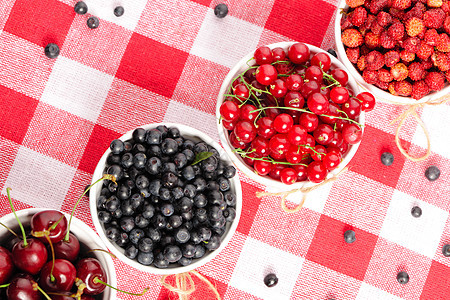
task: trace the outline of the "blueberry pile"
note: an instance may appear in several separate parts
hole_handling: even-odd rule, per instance
[[[118,139],[112,141],[110,145],[111,152],[107,159],[107,165],[104,172],[116,176],[116,183],[106,180],[97,201],[98,219],[104,226],[107,238],[125,250],[124,255],[144,265],[152,265],[158,268],[167,268],[172,262],[184,266],[191,264],[194,259],[203,257],[207,252],[219,248],[227,224],[235,219],[236,194],[231,190],[230,179],[236,175],[235,167],[226,165],[221,159],[218,151],[202,141],[196,142],[182,136],[177,128],[161,125],[154,129],[147,130],[140,128],[133,130],[132,139],[124,142]]]

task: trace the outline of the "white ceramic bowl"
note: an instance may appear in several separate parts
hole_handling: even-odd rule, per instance
[[[89,249],[105,249],[105,245],[100,241],[97,234],[88,226],[80,220],[74,217],[73,216],[70,231],[79,239],[80,243],[87,247]],[[115,287],[117,286],[116,274],[113,261],[109,254],[99,251],[95,251],[90,254],[99,260],[106,273],[109,284]],[[24,226],[25,228],[30,226],[31,219],[34,214],[45,209],[43,208],[30,208],[16,211],[18,217]],[[11,213],[0,218],[0,222],[13,229],[16,233],[21,235],[20,228],[13,213]],[[103,300],[116,299],[116,290],[106,287],[101,298]],[[0,244],[4,242],[4,239],[11,236],[8,230],[2,226],[0,226]],[[70,215],[66,214],[67,220],[69,220]]]
[[[157,268],[151,265],[147,266],[141,264],[136,260],[129,259],[124,254],[124,249],[114,244],[106,237],[104,227],[98,220],[96,203],[102,187],[102,183],[93,186],[90,191],[90,208],[94,224],[101,238],[111,252],[116,255],[118,259],[133,267],[142,271],[157,274],[176,274],[190,271],[204,265],[210,261],[223,250],[231,239],[235,232],[240,218],[242,206],[242,195],[241,186],[238,173],[230,180],[231,186],[231,190],[235,192],[237,201],[236,206],[236,216],[233,222],[227,224],[226,232],[222,237],[221,244],[219,248],[211,252],[207,251],[203,257],[198,259],[193,259],[192,265],[184,266],[170,266],[164,269]],[[222,161],[228,165],[232,164],[227,154],[223,150],[221,146],[206,134],[196,129],[182,124],[166,123],[159,123],[139,126],[147,130],[155,128],[160,125],[165,125],[168,127],[174,127],[178,128],[182,136],[191,139],[195,142],[202,141],[215,148],[219,153]],[[95,169],[92,181],[94,182],[103,176],[107,157],[111,152],[109,147],[101,158]],[[132,129],[120,137],[123,142],[132,139]]]
[[[431,93],[418,100],[410,97],[398,96],[393,95],[390,93],[379,88],[374,85],[366,83],[362,76],[359,72],[349,60],[346,54],[344,46],[341,39],[341,29],[340,24],[342,17],[341,11],[343,8],[346,12],[349,8],[345,1],[345,0],[341,0],[336,12],[335,25],[335,38],[338,57],[343,63],[349,72],[349,75],[356,79],[357,83],[370,92],[376,97],[376,99],[384,102],[398,104],[414,104],[426,102],[431,100],[435,100],[450,93],[450,85],[447,83],[445,87],[440,91]]]
[[[216,109],[216,113],[217,125],[221,142],[226,151],[239,170],[256,182],[272,188],[278,191],[283,191],[297,189],[304,187],[309,187],[317,184],[308,181],[298,182],[291,185],[287,185],[268,176],[263,176],[256,174],[253,168],[248,166],[240,156],[233,152],[235,148],[231,145],[228,132],[221,123],[220,118],[220,107],[224,100],[224,95],[232,81],[236,76],[248,68],[246,62],[253,58],[254,50],[241,59],[230,71],[225,78],[219,91]],[[355,154],[358,148],[360,143],[348,147],[349,148],[348,152],[344,155],[343,159],[338,168],[328,173],[327,178],[331,178],[341,171],[350,161]],[[338,68],[345,70],[348,74],[348,84],[356,96],[359,92],[359,88],[356,82],[342,63],[333,56],[329,55],[331,59],[331,69]],[[297,42],[281,42],[272,44],[266,46],[272,49],[278,47],[282,47],[287,53],[288,47]],[[310,49],[311,56],[319,52],[328,53],[320,48],[305,43]],[[361,112],[358,123],[364,124],[364,112]]]

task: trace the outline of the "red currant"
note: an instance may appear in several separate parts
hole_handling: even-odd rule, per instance
[[[312,135],[308,134],[306,138],[306,140],[305,144],[300,145],[301,148],[303,152],[310,153],[310,155],[313,151],[310,149],[314,147],[316,143],[315,139]]]
[[[349,93],[347,89],[343,87],[334,87],[330,92],[330,100],[338,104],[342,104],[348,101],[349,97]]]
[[[302,165],[295,165],[293,167],[297,174],[297,180],[298,182],[307,180],[307,167]]]
[[[261,84],[265,85],[269,85],[273,83],[277,78],[277,72],[274,66],[273,66],[269,64],[263,64],[258,67],[255,74],[256,76],[256,80]]]
[[[294,91],[299,91],[300,89],[303,84],[303,80],[301,76],[297,74],[293,74],[286,78],[286,85],[289,90]]]
[[[295,125],[289,130],[288,135],[288,139],[289,143],[293,145],[297,145],[304,144],[306,141],[307,132],[305,128],[303,126],[299,125]]]
[[[325,156],[323,160],[323,165],[330,171],[336,169],[339,165],[342,159],[342,157],[339,151],[329,151]]]
[[[269,140],[260,136],[257,136],[251,143],[250,149],[248,150],[252,151],[261,157],[267,156],[269,153]]]
[[[299,146],[291,145],[288,150],[285,157],[287,162],[288,162],[292,164],[296,164],[301,163],[302,160],[304,156],[304,154],[300,147]]]
[[[334,132],[329,144],[328,143],[328,147],[332,147],[331,146],[339,148],[342,144],[343,143],[343,139],[342,135],[340,131],[334,131]]]
[[[314,81],[310,81],[306,82],[301,86],[300,91],[304,98],[308,98],[312,93],[319,93],[320,91],[320,85],[318,82]]]
[[[280,98],[286,95],[287,91],[286,83],[282,80],[280,79],[276,79],[270,86],[269,92],[276,98]]]
[[[232,86],[233,90],[237,85],[241,84],[243,84],[246,85],[244,83],[245,77],[244,80],[240,77],[237,78],[233,81]]]
[[[311,162],[307,168],[307,175],[309,180],[314,183],[318,183],[322,182],[325,178],[327,174],[327,170],[324,165],[323,166],[322,162],[317,161],[313,161],[315,162]]]
[[[252,69],[248,69],[244,74],[245,79],[247,83],[256,80],[255,73],[256,75],[256,69],[254,68],[250,68]]]
[[[375,105],[375,99],[373,95],[368,92],[364,92],[359,94],[355,97],[361,101],[361,110],[368,112],[374,109]]]
[[[307,105],[310,111],[318,115],[327,113],[329,108],[329,102],[322,94],[318,93],[313,93],[308,97],[307,101]]]
[[[227,121],[234,121],[238,119],[239,118],[239,114],[240,112],[238,104],[232,101],[225,101],[220,107],[220,113],[223,119]]]
[[[287,93],[284,99],[284,104],[286,107],[299,108],[303,108],[305,102],[303,97],[300,93],[295,91],[292,91]]]
[[[356,100],[354,98],[350,98],[349,100],[342,105],[342,110],[348,117],[349,118],[354,120],[355,119],[360,115],[361,108],[361,104]]]
[[[299,124],[304,127],[307,131],[307,132],[311,132],[315,130],[317,127],[319,123],[319,119],[318,119],[317,115],[310,113],[302,113],[300,117]]]
[[[223,123],[224,128],[230,131],[234,130],[236,123],[237,125],[237,120],[235,121],[230,121],[222,120],[222,125]]]
[[[273,127],[273,120],[267,117],[263,117],[263,118],[258,119],[257,123],[256,121],[257,127],[257,134],[262,137],[268,139],[269,139],[277,133]]]
[[[234,132],[231,132],[230,137],[229,135],[230,140],[230,144],[235,148],[238,148],[243,149],[247,148],[248,144],[249,143],[245,143],[237,139],[237,138]]]
[[[237,139],[242,142],[245,143],[250,143],[256,136],[256,129],[253,124],[252,122],[246,121],[239,121],[236,125],[234,131],[233,131],[235,134]]]
[[[337,111],[341,109],[340,108],[337,104],[330,102],[329,105],[329,110],[326,115],[321,115],[320,118],[321,121],[328,124],[334,124],[340,119],[336,118],[338,117],[342,114],[341,113]]]
[[[335,122],[336,128],[336,130],[341,131],[342,131],[342,130],[345,125],[351,123],[347,120],[341,119],[337,119],[336,124]]]
[[[285,155],[288,150],[290,146],[288,139],[286,134],[276,134],[276,135],[272,137],[269,141],[269,148],[271,152],[271,154],[273,153],[278,154],[281,156]]]
[[[280,180],[285,184],[290,184],[288,185],[295,183],[297,179],[297,174],[293,168],[284,168],[280,173]]]
[[[272,51],[269,47],[265,46],[260,46],[262,47],[257,48],[254,53],[254,58],[256,62],[256,64],[261,65],[266,64],[270,64],[273,62],[273,58]]]
[[[259,160],[255,160],[253,166],[255,170],[258,174],[263,176],[269,174],[272,168],[272,163],[270,162]]]
[[[349,144],[347,142],[343,141],[341,145],[338,147],[342,156],[346,154],[348,152],[349,148]]]
[[[277,115],[278,116],[281,112],[282,111],[278,108],[269,108],[271,109],[266,109],[265,112],[266,112],[266,116],[271,119],[275,119]]]
[[[341,69],[337,68],[330,71],[330,75],[344,87],[347,85],[348,81],[348,76],[347,72]]]
[[[291,61],[296,64],[300,64],[304,63],[309,60],[310,52],[309,48],[303,43],[296,43],[292,45],[291,45],[288,50],[288,56]]]
[[[318,52],[312,57],[310,62],[312,66],[316,66],[321,67],[324,72],[326,72],[330,69],[331,65],[331,60],[329,55],[323,52]]]
[[[273,126],[276,131],[280,133],[287,133],[293,126],[293,119],[291,115],[284,113],[279,115],[274,119],[273,124]]]
[[[334,135],[334,131],[332,127],[330,125],[321,123],[323,124],[319,124],[317,128],[313,133],[315,140],[320,144],[324,145],[328,145],[331,141],[331,140]]]
[[[310,66],[310,67],[306,69],[305,75],[305,79],[309,80],[310,81],[314,81],[321,82],[323,79],[323,73],[321,69],[317,66]]]
[[[342,135],[345,142],[351,145],[356,144],[361,141],[362,137],[362,129],[357,125],[353,123],[344,126],[342,130]]]
[[[272,167],[269,173],[269,175],[270,177],[276,180],[280,180],[280,174],[282,170],[286,168],[283,164],[272,163]]]
[[[322,145],[317,145],[314,147],[314,151],[311,154],[311,158],[315,161],[322,161],[325,156],[325,155],[327,152],[327,148],[326,148]]]
[[[249,90],[246,85],[242,84],[238,84],[234,89],[233,93],[237,96],[239,100],[244,101],[249,98]]]
[[[277,48],[272,49],[272,54],[274,61],[285,61],[286,59],[286,54],[283,48],[279,47],[275,47]]]
[[[322,84],[320,88],[320,91],[318,91],[328,99],[330,98],[330,88],[323,84]]]
[[[248,104],[244,104],[240,109],[240,120],[249,121],[253,122],[256,118],[258,116],[258,112],[251,112],[257,109],[254,105]]]
[[[244,162],[249,166],[254,166],[254,163],[257,161],[253,158],[255,158],[258,156],[254,153],[250,153],[245,157],[243,157]]]

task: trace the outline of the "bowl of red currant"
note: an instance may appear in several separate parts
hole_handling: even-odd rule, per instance
[[[131,130],[119,138],[112,141],[100,160],[93,175],[93,181],[106,176],[113,176],[115,181],[107,180],[101,185],[93,185],[90,195],[90,205],[94,223],[100,236],[112,253],[129,265],[146,272],[158,274],[175,274],[189,271],[201,266],[214,258],[227,244],[234,234],[240,218],[242,199],[240,180],[230,158],[218,143],[204,133],[187,125],[164,123],[162,124],[150,124]]]
[[[369,92],[360,93],[357,84],[340,61],[319,48],[307,44],[295,42],[281,42],[266,46],[262,46],[250,53],[231,69],[224,81],[219,92],[216,110],[217,122],[221,143],[239,170],[255,181],[265,185],[285,189],[293,189],[316,184],[334,176],[347,165],[356,152],[363,135],[364,121],[364,113],[374,109],[375,99]]]

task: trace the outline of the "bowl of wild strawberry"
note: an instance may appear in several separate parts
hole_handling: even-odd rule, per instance
[[[337,59],[321,49],[308,44],[293,42],[282,42],[260,47],[243,58],[227,75],[220,89],[216,110],[217,124],[222,145],[240,170],[256,182],[281,189],[292,189],[316,184],[334,176],[346,166],[356,152],[363,135],[364,112],[374,109],[375,99],[369,92],[358,93],[359,89],[354,79],[349,76],[344,66]]]
[[[401,0],[390,1],[386,0],[342,0],[338,8],[335,23],[335,37],[338,56],[358,83],[368,90],[381,100],[404,104],[420,103],[440,98],[450,92],[449,82],[450,78],[450,6],[449,2],[438,0],[421,1]]]
[[[74,297],[78,292],[82,299],[90,300],[95,299],[116,299],[116,291],[98,282],[93,278],[97,278],[112,286],[116,286],[116,275],[113,261],[110,255],[97,249],[105,249],[94,230],[78,219],[52,209],[30,208],[17,211],[17,217],[11,213],[0,218],[0,223],[6,226],[0,226],[0,287],[0,299],[46,299],[44,293],[53,299],[64,300],[75,299]],[[24,229],[25,239],[22,234],[21,225]],[[48,239],[44,236],[47,230]],[[53,223],[58,225],[52,228]]]
[[[180,124],[163,123],[149,124],[129,131],[119,138],[112,141],[97,165],[93,177],[93,182],[106,174],[115,176],[115,181],[104,181],[104,185],[94,185],[90,193],[90,205],[94,224],[100,236],[112,253],[125,263],[142,271],[158,274],[173,274],[186,272],[202,266],[213,259],[228,243],[236,230],[240,217],[242,198],[240,181],[235,168],[228,156],[218,143],[204,133],[194,128]]]

